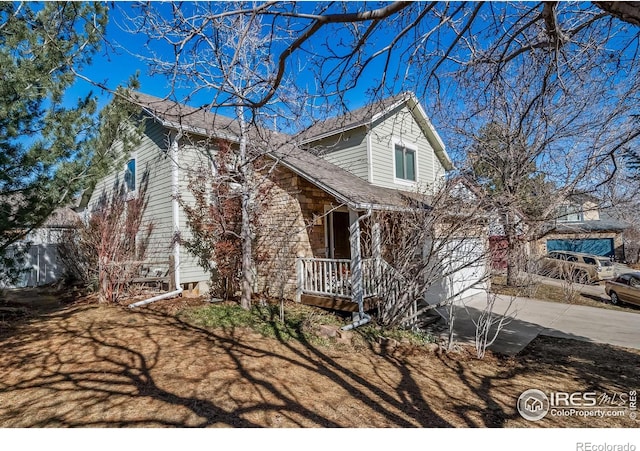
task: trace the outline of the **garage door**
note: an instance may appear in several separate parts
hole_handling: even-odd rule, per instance
[[[604,239],[573,239],[575,240],[561,239],[547,240],[547,251],[552,251],[556,250],[567,251],[580,252],[597,255],[611,257],[615,256],[613,238],[606,238]]]
[[[450,298],[464,298],[476,294],[485,292],[488,269],[487,250],[482,239],[472,238],[466,238],[459,240],[453,240],[445,246],[442,259],[445,272],[449,275],[440,279],[429,288],[426,294],[425,299],[430,305]]]

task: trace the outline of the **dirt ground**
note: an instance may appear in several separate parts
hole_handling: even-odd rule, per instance
[[[612,395],[640,389],[640,352],[605,345],[540,337],[519,355],[510,359],[492,355],[478,361],[467,348],[448,354],[437,349],[399,346],[389,350],[378,346],[320,345],[267,338],[245,329],[205,330],[178,320],[175,314],[187,301],[162,302],[135,310],[89,304],[55,305],[0,327],[0,427],[458,427],[638,427],[640,423],[626,416],[619,418],[558,417],[549,415],[537,422],[524,421],[514,407],[521,392],[534,387],[549,391],[590,391]]]

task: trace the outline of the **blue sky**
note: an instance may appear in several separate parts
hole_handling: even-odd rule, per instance
[[[148,51],[145,47],[147,36],[128,33],[122,29],[129,22],[125,14],[137,14],[130,2],[120,2],[110,7],[107,39],[112,45],[104,47],[100,54],[95,55],[93,65],[82,70],[83,75],[98,83],[103,83],[112,89],[119,85],[125,84],[130,77],[137,72],[139,73],[140,91],[161,97],[168,94],[171,88],[166,79],[161,76],[151,76],[146,62],[135,55],[148,55]],[[381,60],[376,60],[368,69],[362,78],[363,82],[350,91],[347,100],[349,107],[355,109],[366,103],[365,91],[371,83],[375,84],[376,77],[381,72]],[[306,63],[304,54],[298,52],[289,59],[290,69],[287,75],[293,75],[297,86],[304,89],[314,90],[315,81],[304,68]],[[90,89],[100,96],[100,107],[104,106],[109,99],[109,94],[100,93],[100,89],[84,81],[80,80],[69,93],[69,99],[82,96]],[[328,38],[337,40],[341,31],[334,28],[330,34],[322,30],[316,37],[318,42]],[[190,103],[196,105],[205,104],[210,100],[204,94]],[[316,6],[316,2],[309,2],[301,6],[312,8]],[[316,46],[317,51],[322,51],[321,47]],[[338,25],[337,27],[346,27],[349,25]],[[388,33],[387,29],[382,33]]]
[[[128,80],[134,73],[139,72],[140,90],[151,95],[162,96],[169,94],[170,86],[163,76],[151,76],[146,62],[135,56],[148,54],[145,44],[148,36],[131,34],[120,29],[129,23],[123,12],[136,16],[132,3],[122,2],[110,7],[110,19],[107,38],[115,47],[105,49],[94,57],[94,65],[86,69],[83,74],[93,80],[106,83],[112,89]],[[425,92],[419,82],[424,75],[419,64],[414,64],[407,82],[401,77],[399,81],[387,80],[388,91],[395,93],[406,88],[416,91],[425,109],[451,151],[450,143],[455,142],[455,132],[447,129],[465,109],[465,102],[478,93],[463,92],[457,84],[447,83],[446,76],[442,78],[444,83],[440,90],[440,95],[451,102],[447,111],[436,111],[435,99]],[[377,86],[382,69],[383,59],[379,58],[365,71],[358,84],[346,97],[347,105],[351,110],[362,106],[368,99],[365,91]],[[332,25],[320,31],[305,48],[323,55],[328,52],[327,48],[350,36],[346,25]],[[303,52],[297,52],[290,61],[289,74],[295,77],[296,86],[313,91],[315,80],[305,69],[312,65],[307,61],[308,55]],[[472,26],[473,37],[481,47],[487,40],[497,38],[480,17]],[[452,42],[446,28],[426,41],[426,52],[446,48]],[[70,97],[81,97],[90,89],[101,96],[101,107],[109,100],[109,95],[83,82],[79,82],[70,93]],[[629,81],[628,67],[635,74],[638,69],[630,65],[617,68],[611,84],[623,89]],[[393,37],[397,29],[390,26],[376,31],[374,42],[379,46]],[[502,8],[504,4],[490,3],[483,12],[497,16],[504,13],[517,15],[513,7]],[[405,70],[400,58],[391,60],[391,73]],[[190,102],[195,106],[206,104],[211,100],[204,94]],[[611,38],[606,45],[614,52],[620,48],[620,40]],[[296,6],[311,9],[317,6],[317,2],[307,2]],[[518,5],[525,10],[532,7],[534,3],[522,3]],[[631,47],[627,51],[631,56],[637,47]],[[585,4],[575,4],[577,8],[589,7]],[[406,40],[405,47],[400,46],[399,52],[406,50]],[[630,33],[635,34],[637,30],[632,28]],[[465,52],[461,45],[458,51]],[[447,68],[442,67],[443,76]],[[626,39],[630,35],[622,35]]]

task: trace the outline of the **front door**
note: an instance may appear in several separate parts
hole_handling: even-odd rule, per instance
[[[332,211],[329,216],[329,234],[328,239],[330,258],[345,259],[350,259],[349,223],[349,212]]]

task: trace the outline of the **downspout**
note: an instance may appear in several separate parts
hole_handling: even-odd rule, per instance
[[[172,218],[174,234],[174,247],[173,251],[174,259],[174,284],[176,290],[158,295],[135,303],[129,304],[128,307],[133,308],[149,304],[158,301],[172,298],[180,296],[183,291],[180,279],[180,246],[178,236],[180,230],[179,213],[179,200],[178,202],[179,189],[178,141],[182,136],[182,132],[178,132],[171,145],[170,152],[171,175],[172,197]]]
[[[362,325],[368,324],[371,320],[371,316],[365,313],[360,313],[360,317],[362,318],[349,324],[341,328],[341,330],[346,331],[354,329]]]
[[[358,256],[360,260],[358,271],[360,275],[360,292],[356,294],[358,305],[358,315],[359,319],[343,327],[342,330],[346,331],[354,329],[371,321],[371,317],[364,312],[364,301],[363,297],[364,295],[362,285],[362,268],[361,255]],[[359,230],[360,221],[369,218],[372,214],[372,209],[370,208],[365,215],[358,217],[356,221],[350,227],[350,233],[356,230]],[[352,266],[352,284],[353,282],[353,274],[357,273]],[[357,246],[358,254],[360,254],[359,248],[360,248],[358,240]],[[357,239],[360,240],[360,234],[358,233]]]

